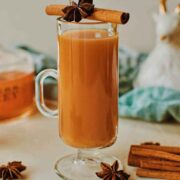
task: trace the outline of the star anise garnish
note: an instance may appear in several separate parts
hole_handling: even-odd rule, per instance
[[[16,161],[12,161],[14,162],[10,162],[6,165],[4,165],[0,166],[0,178],[2,178],[4,180],[9,180],[18,179],[22,178],[21,172],[25,170],[26,168],[27,167],[23,165],[22,162]]]
[[[62,10],[64,13],[65,14],[63,18],[65,18],[63,19],[69,22],[73,21],[77,22],[81,21],[82,18],[85,18],[91,15],[94,11],[94,9],[93,0],[79,0],[78,5],[76,2],[72,1],[72,4],[69,6],[67,6],[63,9]]]
[[[113,163],[113,165],[112,166],[106,163],[103,163],[102,161],[101,166],[102,171],[96,173],[96,175],[100,178],[104,180],[128,180],[130,176],[131,175],[129,175],[125,172],[122,170],[118,170],[119,168],[119,164],[117,160]]]

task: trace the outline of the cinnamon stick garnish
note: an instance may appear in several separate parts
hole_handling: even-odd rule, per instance
[[[140,167],[143,168],[148,169],[159,170],[168,171],[179,172],[180,174],[180,165],[179,167],[175,167],[170,165],[166,165],[168,164],[162,162],[160,163],[156,163],[158,162],[153,163],[152,161],[141,161],[140,163]]]
[[[92,15],[87,17],[87,19],[96,20],[105,22],[109,22],[119,24],[126,24],[128,21],[130,16],[129,13],[124,12],[120,11],[104,9],[99,8],[95,8],[93,13]],[[60,16],[64,16],[62,9],[66,7],[66,5],[58,4],[54,4],[56,5],[50,5],[46,7],[46,13],[49,15]]]
[[[162,171],[156,170],[152,170],[148,169],[138,168],[136,172],[136,175],[140,177],[155,178],[161,179],[176,180],[180,180],[180,173],[178,172]]]
[[[179,162],[180,162],[180,155],[178,155],[166,152],[155,150],[136,147],[131,147],[131,151],[132,155],[135,155],[145,157],[154,158],[158,158],[168,160]]]

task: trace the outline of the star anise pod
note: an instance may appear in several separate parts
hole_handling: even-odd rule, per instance
[[[25,170],[26,168],[27,167],[23,165],[22,162],[16,161],[12,161],[14,162],[10,162],[6,165],[4,165],[0,166],[0,178],[2,178],[4,180],[9,180],[18,179],[22,178],[21,172]]]
[[[62,10],[64,13],[65,14],[63,18],[65,18],[63,19],[70,22],[73,21],[77,22],[81,21],[82,18],[86,18],[86,17],[91,15],[94,11],[94,9],[93,0],[79,0],[78,5],[76,2],[72,1],[72,4],[69,6],[67,6],[63,9]]]
[[[113,165],[112,166],[106,163],[103,163],[102,161],[101,166],[102,171],[96,173],[96,175],[100,178],[104,180],[128,180],[130,176],[131,175],[129,175],[122,170],[118,170],[119,168],[119,164],[117,160],[113,163]]]

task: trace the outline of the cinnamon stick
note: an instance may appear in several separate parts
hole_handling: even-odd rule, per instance
[[[180,147],[170,146],[164,146],[150,145],[133,145],[130,147],[138,147],[136,148],[140,147],[138,148],[152,149],[160,151],[169,152],[170,153],[179,154],[180,156]]]
[[[147,161],[152,159],[148,159],[150,158],[140,156],[132,155],[131,150],[128,157],[128,165],[136,167],[140,167],[140,163],[142,160]]]
[[[154,158],[158,158],[168,160],[179,162],[180,162],[180,155],[178,155],[166,152],[156,150],[148,149],[143,148],[131,147],[131,151],[132,155],[135,155],[145,157]]]
[[[136,172],[136,175],[140,177],[155,178],[161,179],[174,180],[180,180],[180,173],[178,172],[163,171],[153,170],[146,169],[140,168],[138,168]]]
[[[139,156],[132,155],[130,152],[128,159],[128,165],[136,167],[141,167],[141,162],[145,162],[159,165],[160,166],[169,166],[176,167],[180,167],[180,162],[170,161],[160,159],[156,158],[150,158]]]
[[[143,168],[148,169],[159,170],[168,171],[179,172],[180,174],[180,165],[179,167],[175,167],[170,165],[166,165],[168,164],[162,162],[160,163],[155,162],[154,164],[152,161],[150,161],[146,162],[148,161],[141,161],[140,163],[140,167]]]
[[[109,22],[119,24],[126,24],[128,21],[130,16],[129,13],[124,12],[120,11],[104,9],[99,8],[95,8],[94,13],[90,16],[87,17],[87,19],[96,20],[105,22]],[[46,13],[49,15],[59,16],[63,16],[64,14],[62,10],[66,5],[58,4],[54,4],[56,5],[48,5],[46,8]]]

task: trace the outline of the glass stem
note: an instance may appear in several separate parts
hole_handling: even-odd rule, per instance
[[[79,160],[82,161],[87,160],[94,159],[94,157],[98,154],[97,151],[98,150],[86,150],[78,149],[77,154],[76,160],[79,161]]]
[[[83,152],[79,149],[78,148],[77,155],[77,160],[82,160],[83,158]]]

